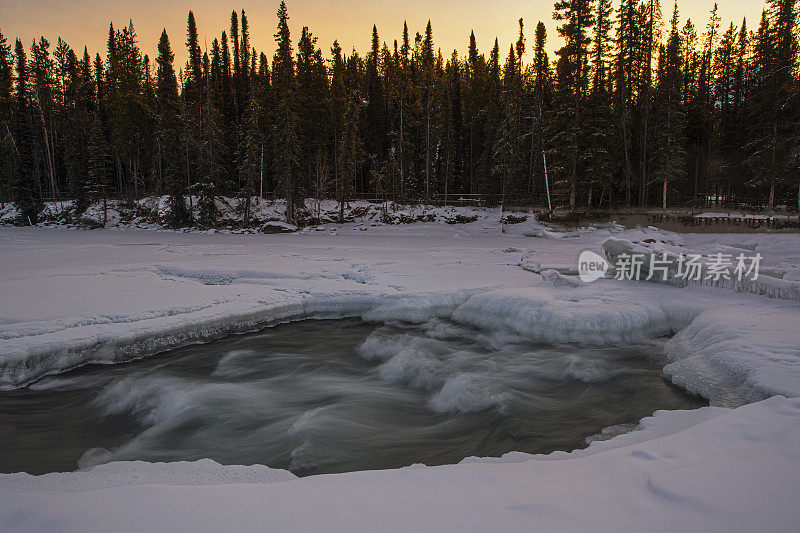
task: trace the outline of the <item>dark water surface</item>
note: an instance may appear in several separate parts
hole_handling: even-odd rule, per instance
[[[210,458],[224,464],[260,464],[287,469],[299,475],[397,467],[418,463],[431,465],[453,463],[469,456],[498,456],[510,451],[540,453],[584,447],[586,438],[605,427],[633,423],[659,409],[693,409],[707,404],[661,378],[658,366],[647,359],[660,351],[659,344],[598,349],[572,345],[540,346],[509,336],[491,335],[440,320],[421,325],[394,324],[379,325],[349,320],[294,322],[250,334],[192,346],[126,364],[88,367],[43,380],[25,389],[0,393],[0,472],[40,473],[69,470],[115,460],[186,461]]]

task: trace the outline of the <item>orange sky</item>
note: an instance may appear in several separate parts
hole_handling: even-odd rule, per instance
[[[346,52],[355,47],[361,54],[369,48],[372,24],[376,23],[382,39],[390,43],[400,36],[404,19],[408,21],[410,32],[423,31],[427,20],[431,18],[436,46],[447,56],[455,48],[464,54],[470,29],[474,29],[480,50],[488,53],[496,35],[500,40],[503,58],[510,43],[516,40],[518,18],[524,17],[529,44],[537,21],[542,20],[547,24],[551,50],[555,47],[555,23],[552,19],[553,0],[406,0],[402,2],[367,2],[363,0],[288,0],[292,36],[295,44],[301,26],[306,25],[319,39],[318,43],[327,57],[333,40],[337,38]],[[253,46],[271,56],[274,49],[275,15],[279,1],[214,0],[170,1],[166,0],[0,0],[0,30],[11,42],[16,37],[22,37],[27,47],[34,36],[44,35],[54,43],[59,35],[76,49],[88,44],[91,55],[98,51],[104,55],[109,20],[119,27],[133,18],[143,52],[153,55],[161,28],[166,28],[179,61],[185,61],[185,29],[188,10],[192,9],[197,19],[202,43],[206,38],[208,43],[229,25],[231,10],[244,8],[248,15]],[[738,25],[746,15],[750,29],[756,29],[763,5],[761,0],[725,0],[720,3],[719,12],[725,26],[733,20]],[[700,30],[704,29],[714,0],[680,0],[679,5],[683,19],[690,16]],[[666,20],[673,9],[671,0],[663,0]]]

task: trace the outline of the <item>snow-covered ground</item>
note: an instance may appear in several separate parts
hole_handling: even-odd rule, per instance
[[[497,336],[522,336],[546,342],[574,342],[599,346],[631,343],[669,335],[661,362],[667,378],[709,399],[713,406],[694,411],[656,413],[633,432],[593,444],[585,450],[541,456],[512,453],[498,459],[468,459],[458,465],[316,476],[302,479],[265,467],[225,467],[209,461],[172,464],[114,463],[79,472],[32,477],[25,474],[0,475],[0,531],[29,531],[252,530],[499,530],[796,531],[800,516],[800,309],[796,298],[800,267],[800,236],[795,234],[681,235],[649,228],[625,229],[612,223],[565,233],[530,220],[502,225],[499,210],[434,211],[428,222],[394,225],[365,216],[346,224],[327,223],[291,234],[238,235],[116,229],[92,231],[46,228],[0,228],[0,387],[8,390],[89,362],[112,363],[289,320],[357,316],[370,320],[422,321],[439,316],[482,328]],[[578,255],[586,249],[603,254],[602,243],[610,237],[637,246],[691,253],[761,253],[765,277],[761,284],[727,288],[698,285],[684,287],[609,279],[573,284]]]
[[[407,205],[361,201],[348,202],[342,214],[338,201],[307,199],[305,203],[305,218],[308,226],[339,222],[343,214],[346,222],[358,223],[362,225],[394,225],[421,222],[447,223],[451,224],[490,220],[499,217],[496,209],[477,207],[473,208],[423,205]],[[135,200],[113,200],[93,202],[82,214],[75,213],[75,202],[70,200],[46,202],[39,214],[36,225],[40,227],[130,229],[164,230],[168,228],[169,210],[169,196],[154,196]],[[217,197],[215,201],[216,211],[216,225],[214,229],[201,228],[197,222],[200,218],[199,197],[185,197],[185,203],[195,223],[179,230],[183,232],[235,233],[272,233],[271,229],[297,230],[296,226],[284,223],[286,208],[284,200],[267,200],[252,197],[248,227],[242,227],[245,200],[240,198]],[[19,220],[20,212],[12,202],[0,206],[0,225],[13,225]],[[519,221],[529,218],[527,214],[516,214]]]

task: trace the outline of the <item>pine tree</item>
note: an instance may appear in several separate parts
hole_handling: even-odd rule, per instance
[[[75,199],[75,215],[81,215],[89,205],[88,158],[87,148],[89,141],[93,109],[94,81],[91,77],[91,63],[86,50],[84,50],[84,59],[80,62],[72,49],[67,49],[64,64],[59,66],[59,73],[62,97],[62,102],[59,106],[59,138],[61,146],[60,156],[63,172],[70,195]]]
[[[656,0],[650,0],[640,7],[640,19],[642,23],[643,34],[640,39],[641,51],[641,65],[639,96],[638,105],[641,123],[639,135],[641,140],[639,168],[639,207],[644,208],[647,204],[650,181],[651,154],[652,148],[651,115],[653,100],[652,94],[653,84],[653,77],[652,68],[654,55],[658,49],[659,44],[657,36],[659,33],[658,26],[660,19],[660,3]]]
[[[186,76],[182,93],[183,150],[185,171],[187,180],[187,187],[192,187],[192,176],[197,176],[201,149],[200,142],[204,116],[202,112],[203,104],[204,81],[202,56],[198,40],[198,34],[194,14],[190,11],[188,15],[187,26],[187,38],[186,45],[189,57],[186,72]],[[201,176],[200,180],[205,181],[207,177]]]
[[[317,38],[304,26],[298,43],[296,73],[296,93],[299,142],[303,148],[300,160],[300,178],[303,189],[310,190],[314,175],[317,171],[319,157],[324,159],[330,134],[329,130],[328,75],[321,51],[316,45]]]
[[[758,67],[750,105],[751,126],[747,162],[756,178],[756,185],[768,186],[767,207],[773,209],[781,188],[787,185],[787,177],[798,179],[798,203],[800,206],[800,179],[795,165],[787,169],[788,164],[796,162],[798,135],[796,127],[800,105],[797,101],[798,84],[796,74],[798,48],[796,32],[798,17],[796,0],[770,0],[756,36],[755,53]]]
[[[146,133],[141,126],[149,113],[144,102],[144,71],[143,58],[139,48],[137,35],[131,20],[127,26],[114,32],[112,26],[109,37],[108,65],[104,87],[104,109],[109,129],[109,136],[116,170],[117,186],[118,192],[138,196],[142,175],[140,171],[142,150],[147,142]]]
[[[10,200],[14,171],[14,154],[15,150],[11,132],[13,104],[13,58],[11,52],[11,48],[2,32],[0,32],[0,153],[0,207],[4,207],[6,202]]]
[[[257,100],[252,98],[242,118],[242,129],[238,160],[240,181],[242,185],[240,195],[242,210],[243,224],[246,228],[250,223],[252,198],[255,194],[255,184],[259,178],[261,149],[263,143],[260,126],[260,120],[262,112]]]
[[[190,222],[183,198],[189,191],[200,198],[200,224],[215,225],[215,197],[222,195],[261,196],[265,186],[286,198],[287,221],[303,222],[306,196],[334,195],[343,207],[360,193],[406,202],[432,202],[458,194],[479,194],[487,204],[536,203],[551,207],[550,182],[561,205],[596,207],[620,204],[646,206],[704,202],[758,202],[771,206],[800,200],[800,83],[798,79],[797,0],[769,0],[757,33],[732,24],[722,27],[716,6],[701,37],[691,20],[679,28],[676,4],[667,32],[661,30],[659,0],[620,0],[615,14],[610,0],[561,0],[554,7],[564,45],[552,65],[546,49],[547,27],[538,23],[527,63],[524,25],[502,59],[498,39],[484,57],[471,31],[465,57],[436,50],[430,22],[416,34],[404,23],[401,35],[388,46],[373,25],[371,45],[362,57],[355,49],[346,55],[334,41],[328,66],[309,28],[303,26],[294,56],[285,2],[278,8],[277,48],[272,65],[252,44],[246,12],[231,12],[230,24],[203,54],[194,13],[189,12],[186,30],[187,61],[178,77],[166,33],[154,67],[141,51],[132,21],[122,27],[109,26],[106,58],[73,48],[60,37],[53,45],[38,36],[28,48],[16,42],[14,54],[0,33],[0,203],[13,199],[24,213],[19,222],[33,222],[45,198],[74,198],[77,218],[93,198],[134,198],[167,192],[171,198],[170,225]],[[250,204],[242,201],[246,223],[252,220]]]
[[[286,218],[288,223],[295,223],[300,215],[303,207],[303,195],[296,173],[300,150],[299,143],[298,123],[295,108],[295,67],[288,21],[289,18],[285,2],[282,1],[277,12],[278,24],[275,39],[278,44],[273,61],[272,83],[275,100],[275,112],[273,137],[275,148],[275,175],[286,198]]]
[[[238,13],[234,10],[231,14],[230,29],[230,40],[233,48],[232,53],[233,64],[232,67],[232,83],[234,103],[236,111],[236,120],[237,124],[245,108],[244,99],[242,93],[242,74],[239,26]]]
[[[239,82],[240,83],[239,92],[243,107],[247,107],[249,100],[250,80],[252,67],[250,65],[251,59],[255,59],[255,55],[250,53],[249,26],[247,18],[244,9],[241,12],[241,38],[240,51],[241,57],[240,62],[241,74]]]
[[[633,147],[634,136],[633,127],[633,110],[635,95],[635,89],[638,82],[638,72],[636,68],[638,41],[641,29],[637,15],[636,0],[620,0],[616,40],[615,76],[616,80],[615,87],[614,107],[617,116],[618,134],[621,140],[623,156],[622,161],[622,170],[625,193],[625,205],[631,207],[632,201],[634,180]]]
[[[530,122],[531,120],[528,190],[535,190],[536,177],[540,175],[548,210],[552,210],[549,182],[549,177],[547,173],[547,162],[544,131],[545,127],[545,115],[550,109],[552,86],[550,62],[546,49],[547,34],[545,24],[539,21],[535,33],[534,58],[532,69],[532,89],[530,111]]]
[[[203,118],[200,136],[200,148],[199,169],[203,180],[194,185],[194,190],[198,196],[199,222],[202,227],[213,227],[216,223],[217,216],[216,197],[227,185],[224,155],[225,151],[225,142],[222,126],[222,115],[215,106],[210,77],[208,79],[203,103],[202,114]]]
[[[33,126],[31,114],[31,100],[29,86],[27,55],[21,41],[17,39],[15,45],[15,86],[12,122],[12,139],[15,155],[15,177],[12,190],[12,197],[20,213],[18,224],[31,224],[36,222],[41,202],[41,183],[34,173],[35,164],[33,158]]]
[[[589,154],[586,160],[584,187],[587,192],[586,205],[590,208],[605,201],[609,203],[613,188],[612,179],[614,172],[614,158],[616,154],[613,116],[609,111],[612,107],[612,78],[610,70],[611,56],[611,18],[612,10],[610,0],[597,0],[594,31],[591,48],[592,85],[586,108],[586,138]],[[594,195],[597,187],[601,188],[599,198]]]
[[[38,43],[34,40],[31,47],[30,78],[31,110],[37,132],[33,137],[34,158],[40,160],[46,176],[48,185],[47,192],[51,198],[59,198],[59,192],[56,173],[54,125],[54,118],[55,66],[49,51],[50,43],[42,36]]]
[[[386,132],[385,119],[384,82],[380,73],[380,42],[377,27],[373,24],[371,47],[366,64],[366,97],[367,103],[365,111],[365,145],[371,173],[374,177],[382,170],[385,160],[385,146]]]
[[[345,223],[344,215],[345,207],[353,197],[358,171],[363,157],[364,145],[359,133],[359,125],[362,106],[362,98],[356,89],[351,89],[347,98],[339,142],[339,166],[341,174],[337,189],[337,196],[340,206],[340,212],[339,223]]]
[[[500,103],[500,116],[498,129],[495,138],[492,171],[492,176],[500,183],[501,207],[505,209],[512,191],[520,186],[521,178],[521,164],[524,160],[521,143],[523,137],[521,117],[521,94],[522,82],[517,62],[517,52],[512,44],[504,66],[503,85]]]
[[[347,96],[345,82],[345,65],[341,48],[338,41],[334,41],[331,51],[332,57],[330,72],[331,81],[330,88],[330,113],[331,131],[333,150],[333,173],[334,185],[337,195],[340,188],[341,171],[339,165],[341,158],[339,152],[342,128]]]
[[[173,65],[174,57],[166,31],[164,30],[161,35],[158,47],[157,72],[156,112],[157,116],[157,166],[160,182],[165,183],[170,198],[167,222],[175,227],[185,224],[189,219],[190,215],[187,209],[184,197],[184,182],[180,165],[174,154],[181,152],[178,143],[181,131],[180,116],[180,103],[177,80]]]
[[[464,157],[463,152],[464,134],[463,100],[462,77],[462,66],[456,50],[454,50],[445,68],[445,91],[443,99],[445,105],[443,133],[444,153],[444,176],[443,183],[444,203],[448,202],[449,195],[455,192],[467,193],[468,185],[464,183]]]
[[[713,93],[716,104],[714,110],[715,119],[710,152],[711,165],[715,168],[710,185],[715,197],[729,200],[733,186],[736,151],[734,146],[735,132],[735,92],[738,50],[738,28],[732,23],[723,35],[715,52],[716,81],[714,85]]]
[[[590,38],[587,31],[594,23],[593,4],[592,0],[564,0],[555,4],[554,19],[562,22],[557,31],[565,39],[565,46],[557,52],[559,56],[558,75],[558,95],[560,140],[557,152],[560,163],[559,168],[569,187],[569,206],[575,209],[578,188],[583,177],[585,152],[583,143],[584,113],[589,78],[588,61]]]
[[[424,152],[424,170],[425,174],[424,189],[424,195],[425,203],[429,205],[431,196],[432,150],[433,142],[432,133],[433,112],[436,105],[434,88],[435,78],[432,25],[429,19],[426,27],[425,36],[422,42],[421,58],[422,96],[425,123],[424,130],[425,147]]]
[[[686,117],[681,97],[681,89],[683,85],[683,74],[681,68],[684,62],[681,56],[681,37],[678,26],[679,19],[677,1],[674,6],[666,48],[662,48],[658,76],[658,85],[656,93],[656,139],[653,169],[653,178],[662,183],[661,208],[666,209],[668,205],[669,187],[677,188],[686,173]]]
[[[485,59],[478,51],[474,31],[470,33],[465,76],[465,114],[467,125],[466,154],[466,161],[469,184],[469,192],[475,194],[478,189],[478,162],[480,158],[481,132],[481,113],[483,109],[484,85],[486,76]]]
[[[201,52],[198,39],[198,33],[195,18],[193,12],[189,11],[187,23],[187,39],[186,44],[189,58],[188,63],[186,89],[191,95],[190,100],[199,102],[200,99],[199,94],[202,88],[202,71]]]
[[[92,114],[87,149],[87,196],[94,196],[102,198],[106,207],[107,192],[109,185],[109,152],[98,112]],[[106,224],[107,212],[104,208],[104,225]],[[80,208],[77,213],[80,214]]]

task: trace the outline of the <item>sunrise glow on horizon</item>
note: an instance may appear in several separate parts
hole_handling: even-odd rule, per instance
[[[335,38],[347,53],[354,49],[363,55],[370,45],[372,24],[377,25],[381,40],[389,44],[400,38],[404,19],[408,24],[410,33],[423,32],[427,21],[431,19],[436,47],[447,57],[453,49],[465,54],[470,30],[474,31],[480,51],[488,54],[497,36],[502,51],[517,38],[519,17],[524,19],[527,39],[531,43],[534,28],[538,21],[544,21],[548,28],[549,50],[554,50],[559,43],[552,18],[553,0],[508,0],[486,1],[475,0],[426,2],[414,0],[393,4],[373,3],[366,5],[355,0],[324,1],[320,0],[289,0],[288,5],[293,40],[295,44],[302,26],[308,26],[326,57]],[[120,28],[133,19],[143,53],[154,55],[158,36],[163,28],[167,29],[179,65],[186,60],[184,45],[187,12],[192,9],[198,22],[201,42],[207,45],[224,30],[228,30],[231,11],[245,9],[249,20],[252,46],[271,57],[274,50],[275,14],[279,2],[199,0],[187,2],[164,2],[153,0],[110,1],[90,0],[75,2],[60,0],[30,0],[24,3],[3,3],[0,7],[0,29],[10,42],[19,37],[27,45],[42,34],[54,44],[60,36],[74,48],[82,49],[85,44],[93,56],[96,51],[104,56],[109,22]],[[756,29],[765,3],[759,0],[727,0],[718,4],[723,29],[732,22],[738,26],[746,16],[749,29]],[[691,17],[700,34],[705,28],[713,0],[679,4],[682,22]],[[665,21],[672,10],[672,2],[662,2]]]

